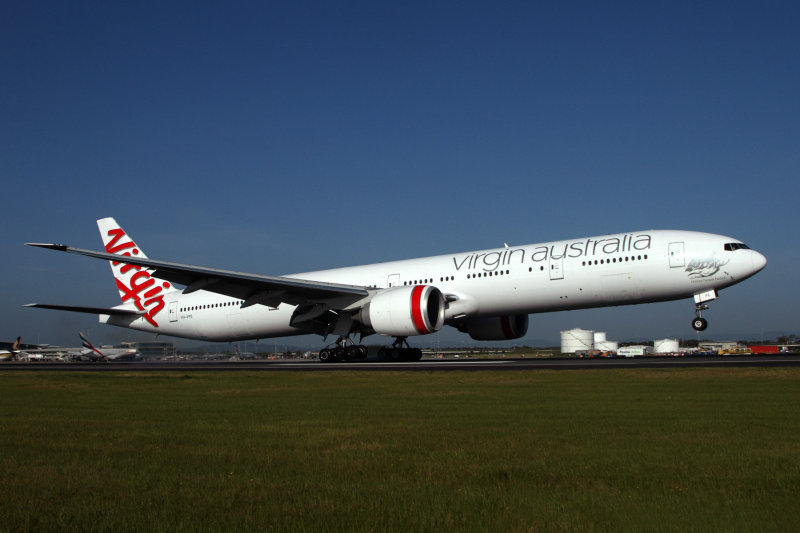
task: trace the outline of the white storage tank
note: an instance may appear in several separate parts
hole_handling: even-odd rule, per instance
[[[578,351],[589,350],[593,349],[594,332],[590,330],[585,330],[577,328],[561,332],[561,353],[574,353]]]
[[[595,331],[593,335],[593,341],[595,345],[595,346],[600,343],[606,342],[607,340],[606,332]]]
[[[654,340],[654,353],[660,354],[671,353],[675,353],[679,352],[679,341],[676,339],[664,339],[660,340]]]
[[[619,346],[619,342],[605,340],[600,342],[595,342],[594,349],[604,352],[610,352],[617,353]]]

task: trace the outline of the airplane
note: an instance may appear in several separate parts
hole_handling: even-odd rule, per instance
[[[103,352],[97,348],[86,338],[84,334],[79,332],[79,336],[85,349],[77,353],[71,353],[73,360],[92,361],[102,361],[106,362],[113,361],[126,361],[139,359],[136,349],[130,348],[103,348]]]
[[[12,345],[9,350],[0,350],[0,361],[12,361],[16,360],[20,352],[19,348],[21,343],[21,337],[18,336]]]
[[[336,342],[318,351],[321,362],[335,362],[367,358],[367,348],[350,337],[378,334],[395,339],[391,346],[379,349],[378,357],[391,360],[420,360],[421,350],[410,347],[406,338],[434,333],[447,324],[481,342],[520,338],[528,332],[529,314],[694,298],[695,307],[694,330],[704,331],[709,323],[702,315],[709,302],[718,298],[718,291],[747,279],[766,267],[766,258],[737,239],[703,232],[676,230],[648,230],[492,249],[278,276],[245,273],[150,259],[112,217],[97,220],[105,250],[101,252],[59,244],[25,243],[32,246],[110,261],[122,304],[111,308],[32,303],[26,306],[97,314],[101,323],[166,335],[208,341],[235,341],[307,334],[336,335]]]
[[[235,346],[235,354],[237,359],[242,359],[240,360],[249,359],[255,359],[256,355],[252,352],[247,352],[249,351],[242,352],[240,351],[238,343]]]

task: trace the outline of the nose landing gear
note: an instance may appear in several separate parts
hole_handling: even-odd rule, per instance
[[[695,313],[696,317],[692,320],[692,328],[699,332],[704,331],[708,326],[708,321],[702,317],[702,312],[709,309],[707,302],[718,298],[718,294],[716,290],[713,290],[702,293],[694,294],[695,306]]]

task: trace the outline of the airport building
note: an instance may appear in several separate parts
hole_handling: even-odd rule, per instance
[[[137,352],[145,359],[163,359],[169,357],[174,357],[178,351],[173,343],[169,342],[152,341],[150,342],[140,342],[136,343]]]
[[[747,348],[737,342],[700,342],[698,345],[698,351],[717,353],[730,352],[743,351]]]

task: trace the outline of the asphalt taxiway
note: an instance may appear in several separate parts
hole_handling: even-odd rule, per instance
[[[484,359],[466,359],[424,360],[417,362],[384,362],[372,361],[325,364],[315,360],[206,361],[152,362],[148,361],[100,363],[26,362],[0,362],[0,372],[17,371],[46,371],[50,372],[77,371],[83,372],[122,371],[144,372],[239,371],[452,371],[498,371],[575,370],[664,368],[777,367],[800,367],[800,354],[787,355],[744,355],[681,357],[598,358],[592,359],[570,358]]]

